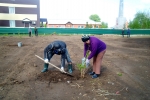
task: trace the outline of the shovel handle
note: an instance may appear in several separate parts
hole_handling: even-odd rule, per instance
[[[61,71],[61,72],[66,73],[68,73],[62,70],[58,67],[49,62],[47,63],[54,67]],[[44,59],[37,55],[35,55],[35,56],[44,61]]]

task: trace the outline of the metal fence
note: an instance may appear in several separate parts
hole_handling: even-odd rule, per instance
[[[100,34],[98,35],[103,34],[118,34],[118,35],[122,33],[122,30],[120,29],[85,29],[69,28],[36,28],[38,29],[38,33],[41,34],[45,33],[46,34],[50,34],[54,33],[61,34]],[[28,32],[28,28],[0,28],[0,34],[27,34]],[[130,32],[131,35],[137,34],[150,35],[150,29],[131,29]],[[34,33],[34,28],[32,28],[32,33]],[[125,30],[125,33],[127,33],[127,30]]]

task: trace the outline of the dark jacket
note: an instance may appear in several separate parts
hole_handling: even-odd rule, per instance
[[[54,55],[55,54],[60,55],[65,53],[66,45],[66,43],[62,41],[55,41],[51,43],[44,49],[44,58],[48,58],[48,56],[49,54]],[[57,49],[55,48],[57,44],[57,47],[59,44],[59,47]],[[51,57],[50,56],[50,58],[51,58]]]
[[[36,33],[38,31],[36,27],[34,30]]]
[[[122,30],[122,35],[124,35],[124,30]]]
[[[127,32],[127,34],[130,34],[130,29],[128,29]]]

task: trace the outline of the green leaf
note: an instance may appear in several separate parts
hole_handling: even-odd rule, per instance
[[[122,76],[122,73],[118,72],[117,74],[118,76]]]

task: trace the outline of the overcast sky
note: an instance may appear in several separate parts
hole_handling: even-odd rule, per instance
[[[119,7],[119,1],[121,0],[40,0],[40,17],[42,18],[46,18],[51,20],[56,19],[65,19],[84,20],[88,20],[90,15],[93,14],[98,14],[101,19],[101,21],[107,22],[110,28],[116,24],[116,18],[118,17]],[[124,0],[124,16],[128,21],[133,19],[136,12],[140,10],[140,11],[149,10],[150,12],[150,0]]]

